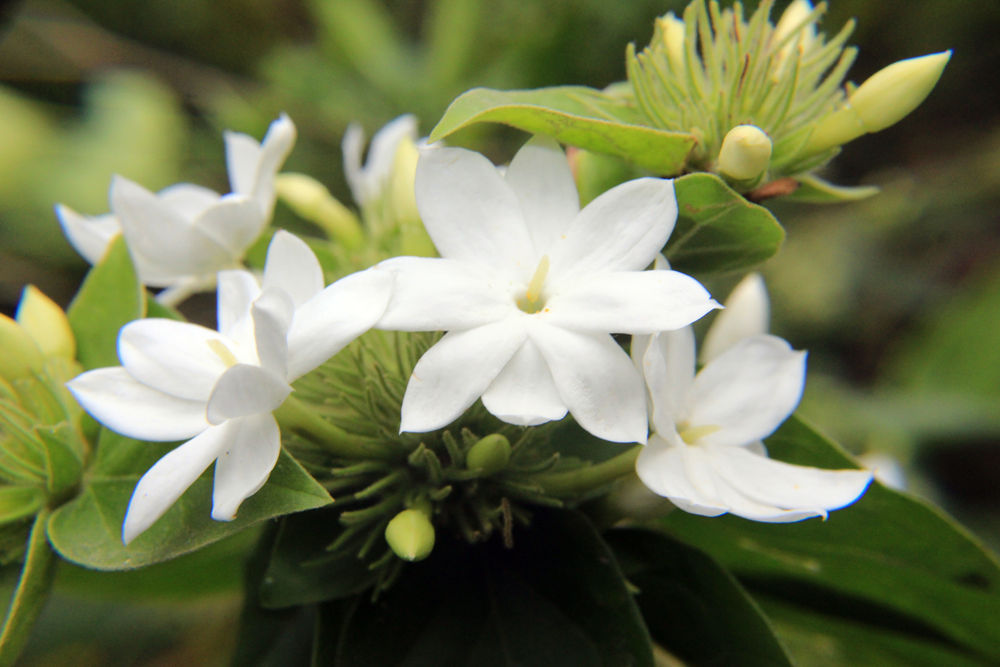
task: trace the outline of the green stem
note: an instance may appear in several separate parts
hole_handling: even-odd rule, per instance
[[[353,436],[315,414],[294,397],[289,396],[273,414],[282,428],[290,430],[316,442],[340,457],[359,459],[392,459],[395,454],[382,445],[360,436]]]
[[[10,667],[14,665],[29,637],[32,628],[44,605],[53,582],[57,560],[49,544],[46,533],[46,526],[52,510],[45,508],[36,517],[30,533],[23,569],[11,602],[0,636],[0,667]]]
[[[547,494],[559,497],[564,497],[578,495],[612,482],[633,471],[635,466],[635,462],[643,446],[638,445],[606,461],[583,468],[566,472],[545,474],[529,477],[530,482],[544,489]]]

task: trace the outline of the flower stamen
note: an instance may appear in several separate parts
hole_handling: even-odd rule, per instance
[[[679,436],[686,444],[691,445],[695,444],[701,438],[720,431],[721,427],[717,425],[706,425],[694,427],[687,427],[686,422],[678,425],[679,427],[683,426],[685,428],[679,428]]]
[[[550,265],[549,255],[543,255],[529,283],[527,291],[524,297],[516,302],[518,306],[522,311],[531,314],[536,313],[543,309],[544,303],[541,299],[541,291],[548,273]]]
[[[206,342],[208,346],[223,362],[228,369],[238,364],[238,361],[232,352],[220,339],[212,339]]]

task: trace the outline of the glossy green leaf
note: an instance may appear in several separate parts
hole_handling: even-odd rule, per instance
[[[783,198],[784,200],[815,204],[830,204],[851,202],[869,198],[879,193],[881,188],[874,186],[841,186],[833,184],[813,175],[802,175],[794,178],[800,183],[796,190]]]
[[[161,457],[174,447],[175,443],[146,443],[118,436],[105,429],[98,447],[97,459],[85,486],[79,496],[56,511],[49,524],[49,535],[53,545],[66,560],[98,570],[126,570],[170,559],[195,550],[234,534],[262,520],[319,507],[332,501],[329,495],[294,459],[283,451],[266,484],[241,505],[237,518],[230,523],[211,520],[212,472],[211,466],[156,523],[127,547],[121,542],[121,528],[131,494],[140,477]]]
[[[26,518],[35,515],[44,505],[47,498],[44,490],[35,486],[7,485],[9,486],[0,486],[0,525]]]
[[[619,156],[661,175],[668,176],[680,173],[695,142],[694,136],[649,127],[644,114],[628,100],[607,95],[598,90],[579,86],[565,86],[530,90],[501,91],[484,88],[475,88],[461,95],[449,106],[441,120],[431,133],[429,141],[437,141],[464,127],[481,122],[503,123],[531,133],[549,135],[563,143],[592,151]]]
[[[128,322],[144,317],[146,312],[146,292],[137,277],[123,236],[118,236],[111,244],[103,259],[91,269],[67,311],[67,315],[77,343],[77,356],[81,365],[86,369],[119,365],[117,350],[118,331]]]
[[[754,591],[807,601],[818,606],[838,598],[857,614],[873,605],[923,628],[924,635],[949,641],[986,656],[1000,660],[1000,567],[995,557],[942,511],[917,498],[874,484],[857,504],[831,513],[828,521],[810,520],[790,525],[757,523],[733,517],[705,518],[676,511],[662,522],[670,532],[710,553]],[[772,456],[788,462],[825,468],[857,467],[845,452],[794,416],[765,442]]]
[[[647,530],[619,529],[606,532],[605,538],[616,555],[625,575],[640,591],[636,598],[654,641],[691,666],[736,665],[743,667],[792,667],[788,657],[769,622],[753,600],[731,574],[705,553],[665,535]]]
[[[360,596],[337,633],[334,627],[322,627],[318,634],[317,667],[344,667],[405,664],[409,667],[436,667],[455,664],[495,667],[652,667],[652,643],[613,555],[587,519],[573,511],[537,511],[530,529],[514,530],[514,549],[504,549],[497,539],[478,547],[443,538],[427,560],[407,566],[400,580],[373,604],[367,596]]]
[[[664,250],[665,255],[674,269],[687,273],[727,272],[747,269],[773,256],[779,250],[784,238],[784,230],[772,214],[766,209],[750,202],[727,186],[723,180],[713,174],[695,173],[674,180],[678,206],[678,219],[674,230]]]

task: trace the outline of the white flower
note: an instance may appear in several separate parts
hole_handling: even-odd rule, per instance
[[[226,271],[219,274],[218,307],[219,332],[194,324],[162,319],[142,319],[124,326],[118,344],[121,367],[92,370],[67,384],[81,405],[104,425],[124,435],[150,441],[189,440],[162,458],[140,480],[130,502],[122,532],[126,545],[153,524],[212,463],[216,461],[212,517],[218,520],[232,520],[241,502],[263,486],[280,453],[280,433],[273,412],[292,391],[289,383],[319,365],[367,329],[381,316],[389,297],[393,276],[375,269],[353,274],[324,289],[321,267],[308,246],[292,234],[278,231],[269,249],[262,285],[247,271]]]
[[[354,198],[359,207],[364,208],[377,202],[381,196],[391,177],[397,151],[401,142],[407,140],[414,142],[417,138],[417,120],[415,116],[408,114],[399,117],[388,123],[373,136],[366,163],[362,167],[362,155],[365,143],[365,134],[363,129],[358,123],[351,123],[346,130],[342,143],[343,163],[345,176]]]
[[[109,194],[112,214],[93,217],[84,216],[63,205],[56,206],[58,217],[71,244],[93,265],[100,261],[110,242],[119,232],[124,234],[140,281],[147,286],[167,288],[157,297],[162,303],[175,304],[195,292],[213,288],[218,271],[240,267],[245,252],[257,239],[270,221],[275,201],[274,178],[294,144],[296,130],[290,119],[283,115],[271,125],[263,142],[259,144],[249,136],[230,132],[225,135],[228,169],[233,192],[224,196],[201,186],[183,183],[169,187],[156,194],[121,176],[114,177]]]
[[[402,408],[401,431],[425,432],[448,425],[481,396],[487,410],[508,423],[533,425],[562,418],[569,411],[583,427],[604,440],[646,442],[647,420],[642,379],[610,333],[651,333],[685,326],[718,305],[695,279],[672,271],[645,271],[672,232],[677,212],[672,181],[644,177],[605,192],[581,211],[576,188],[564,153],[553,140],[537,137],[520,150],[503,176],[483,155],[456,148],[424,149],[417,168],[416,205],[442,258],[399,257],[380,263],[379,268],[397,273],[396,289],[378,328],[412,331],[445,330],[445,336],[419,360],[408,385]]]
[[[792,350],[787,342],[775,336],[755,332],[761,321],[761,297],[762,282],[754,276],[740,286],[717,321],[721,333],[714,333],[716,349],[704,368],[695,376],[695,343],[691,327],[633,339],[633,354],[646,379],[652,403],[653,435],[637,459],[636,472],[645,485],[687,512],[714,517],[728,512],[754,521],[787,522],[818,516],[852,503],[864,492],[871,480],[870,471],[848,470],[835,471],[793,465],[769,459],[761,440],[772,433],[794,410],[800,400],[805,380],[805,353]],[[741,329],[752,334],[738,341],[730,337]]]

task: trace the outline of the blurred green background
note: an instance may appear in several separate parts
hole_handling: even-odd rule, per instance
[[[414,112],[426,134],[453,98],[474,85],[506,89],[568,84],[601,87],[624,78],[625,44],[646,45],[654,17],[684,6],[670,0],[26,0],[0,4],[0,309],[12,313],[24,284],[34,283],[65,306],[87,267],[63,238],[52,209],[58,201],[90,215],[106,212],[110,175],[118,172],[154,190],[184,179],[227,192],[221,130],[234,129],[260,137],[281,110],[292,115],[300,137],[285,170],[310,173],[350,204],[341,169],[340,139],[349,121],[360,120],[369,134],[400,113]],[[810,380],[801,412],[856,453],[890,455],[905,471],[910,489],[943,505],[996,549],[1000,546],[1000,90],[1000,3],[977,0],[835,0],[823,24],[830,33],[854,15],[860,56],[849,77],[858,82],[894,60],[954,48],[954,56],[933,95],[904,123],[848,145],[824,176],[839,183],[879,184],[883,194],[863,202],[827,207],[769,203],[790,234],[782,252],[762,268],[772,292],[775,332],[810,352]],[[67,567],[22,665],[225,665],[239,611],[240,562],[252,534],[142,573],[101,577]],[[525,137],[501,126],[476,126],[450,141],[485,152],[497,162],[508,160]],[[195,318],[212,318],[210,297],[188,301],[184,310]],[[304,233],[313,232],[279,203],[276,223]],[[706,279],[714,294],[722,298],[740,276]]]

